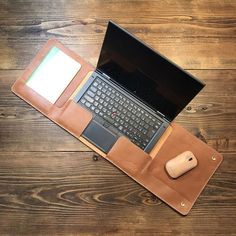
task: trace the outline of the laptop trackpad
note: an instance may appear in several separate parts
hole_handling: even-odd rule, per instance
[[[119,137],[108,130],[103,126],[95,121],[96,120],[92,120],[86,128],[83,133],[82,136],[93,144],[104,152],[107,153],[108,153],[117,140],[118,138]]]

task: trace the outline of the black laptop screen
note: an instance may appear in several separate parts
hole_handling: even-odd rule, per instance
[[[171,122],[181,111],[196,95],[204,86],[204,84],[194,78],[137,39],[132,35],[115,24],[111,22],[109,22],[98,62],[97,68],[109,76],[119,84],[134,95],[139,98],[149,106],[165,115]]]

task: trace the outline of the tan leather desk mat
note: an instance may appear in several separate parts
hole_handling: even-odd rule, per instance
[[[94,69],[94,67],[85,61],[79,56],[54,39],[53,39],[48,41],[38,53],[21,77],[12,85],[12,91],[47,117],[69,132],[103,157],[108,160],[132,178],[181,214],[187,215],[199,195],[207,183],[222,161],[222,155],[195,137],[182,127],[174,123],[171,124],[172,130],[162,138],[162,143],[157,143],[158,149],[151,152],[152,156],[146,153],[125,137],[120,137],[114,145],[107,155],[99,150],[92,144],[80,136],[91,120],[93,116],[90,112],[72,100],[73,97]],[[53,104],[48,101],[25,84],[27,80],[53,46],[57,47],[65,53],[81,64],[81,68],[67,87],[55,103]],[[192,151],[198,160],[198,166],[194,169],[177,179],[173,179],[168,176],[165,170],[164,166],[166,162],[182,152],[187,150]]]

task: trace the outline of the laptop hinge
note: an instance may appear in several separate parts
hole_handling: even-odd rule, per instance
[[[169,121],[165,116],[165,115],[160,112],[156,110],[155,109],[155,113],[159,114],[157,115],[159,116],[169,122]]]
[[[111,77],[106,74],[102,72],[102,75],[108,79],[111,79],[109,78]]]
[[[110,79],[112,78],[106,74],[102,71],[99,69],[97,67],[95,71],[104,76],[105,78]]]

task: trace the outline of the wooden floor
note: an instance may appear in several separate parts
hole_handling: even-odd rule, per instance
[[[66,1],[36,0],[14,1],[0,0],[0,235],[219,235],[236,235],[235,221],[236,217],[236,174],[236,11],[236,1],[225,0],[173,1],[101,1]],[[206,187],[188,216],[184,218],[109,163],[100,158],[93,158],[93,152],[77,140],[10,92],[10,87],[47,39],[54,37],[96,66],[97,60],[107,23],[110,18],[118,23],[200,79],[208,85],[204,89],[178,117],[176,121],[223,154],[224,162]]]

